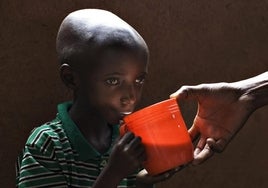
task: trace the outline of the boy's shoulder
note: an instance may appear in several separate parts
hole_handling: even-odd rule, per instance
[[[42,150],[53,143],[53,145],[58,144],[62,141],[62,139],[66,138],[66,135],[64,131],[62,125],[62,121],[59,119],[57,118],[49,122],[47,122],[40,126],[33,129],[30,134],[26,142],[26,147],[28,147],[34,149],[42,149]]]

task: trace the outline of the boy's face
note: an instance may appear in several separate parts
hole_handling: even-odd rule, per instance
[[[90,108],[96,111],[98,115],[106,121],[111,124],[118,124],[120,119],[122,119],[124,113],[129,113],[133,112],[136,105],[140,99],[143,86],[147,73],[147,62],[130,53],[124,52],[116,52],[111,50],[106,52],[102,57],[98,59],[98,66],[94,69],[93,73],[82,74],[85,75],[81,79],[81,83],[80,94],[83,95]]]

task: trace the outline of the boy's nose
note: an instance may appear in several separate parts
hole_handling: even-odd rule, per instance
[[[122,97],[121,100],[121,104],[125,106],[126,105],[134,105],[136,101],[134,97]]]
[[[126,105],[133,105],[135,104],[137,99],[136,98],[136,93],[134,87],[135,86],[128,86],[126,89],[126,91],[124,95],[122,96],[120,100],[121,104]]]

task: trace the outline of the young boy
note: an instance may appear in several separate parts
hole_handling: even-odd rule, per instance
[[[71,13],[65,18],[60,27],[57,38],[57,51],[60,63],[60,76],[65,85],[73,91],[73,101],[58,105],[58,113],[56,119],[33,130],[27,141],[22,156],[18,159],[17,182],[17,187],[86,187],[103,188],[126,187],[151,187],[156,182],[166,178],[171,174],[167,173],[155,177],[151,177],[146,174],[139,174],[136,178],[136,174],[130,175],[139,169],[146,157],[140,138],[129,132],[117,141],[118,136],[118,124],[124,115],[132,112],[140,98],[143,85],[147,74],[148,60],[148,49],[144,40],[132,27],[115,15],[107,11],[94,9],[86,9]]]

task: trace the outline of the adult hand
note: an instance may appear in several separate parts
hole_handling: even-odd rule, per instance
[[[222,152],[230,141],[243,126],[254,109],[251,102],[251,96],[249,95],[242,89],[235,84],[227,83],[216,83],[214,84],[203,84],[195,86],[183,86],[178,91],[171,95],[171,97],[176,97],[178,101],[181,100],[188,100],[190,99],[198,101],[198,110],[192,126],[189,131],[192,140],[199,139],[194,152],[194,157],[193,164],[200,164],[213,155],[214,151],[218,152]]]

